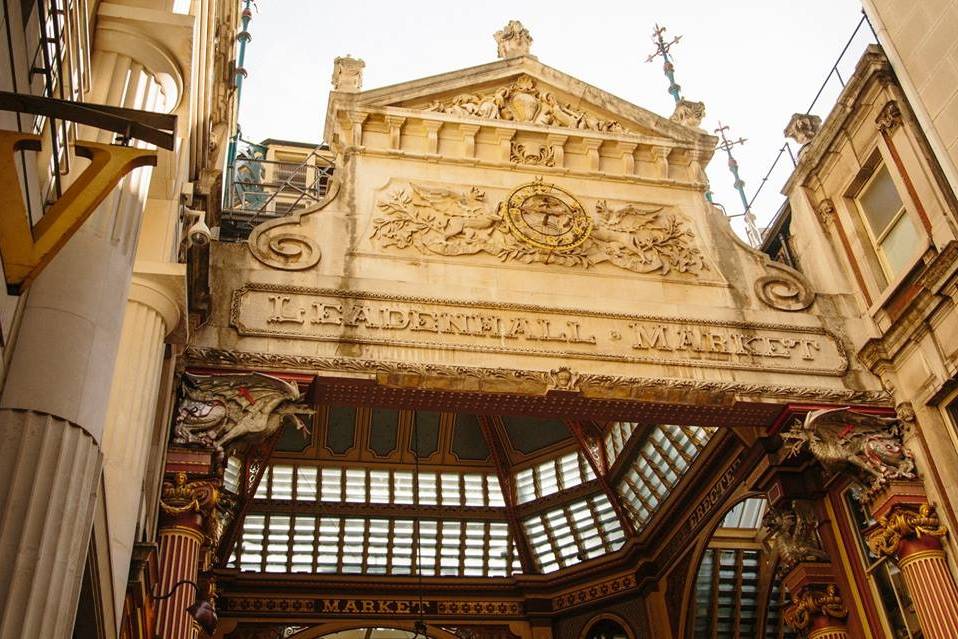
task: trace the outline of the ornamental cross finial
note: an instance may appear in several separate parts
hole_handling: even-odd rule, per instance
[[[646,58],[646,63],[652,63],[656,57],[661,56],[664,62],[663,66],[663,70],[670,83],[668,91],[673,97],[674,100],[677,104],[682,98],[680,93],[681,87],[675,82],[673,61],[669,54],[670,48],[681,40],[682,36],[676,36],[670,41],[666,42],[663,35],[667,27],[660,27],[657,23],[652,34],[652,39],[656,46],[656,50]]]
[[[740,137],[736,140],[729,140],[726,134],[730,126],[722,124],[719,120],[718,127],[713,131],[721,137],[716,149],[726,151],[728,158],[728,167],[734,178],[733,186],[738,193],[743,205],[743,214],[745,218],[747,234],[752,245],[757,246],[761,244],[761,236],[757,228],[755,215],[750,211],[750,204],[744,190],[745,183],[739,175],[739,166],[732,153],[732,148],[737,145],[742,145],[747,142],[746,138]]]

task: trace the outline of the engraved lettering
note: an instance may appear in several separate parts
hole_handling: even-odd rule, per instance
[[[633,323],[629,326],[634,329],[637,339],[637,343],[634,343],[632,347],[636,349],[652,349],[669,351],[672,350],[668,342],[667,333],[667,327],[661,324],[655,325],[650,334],[643,325],[637,323]]]
[[[291,311],[289,307],[291,299],[287,296],[282,296],[272,295],[267,298],[271,304],[272,313],[267,320],[268,323],[289,323],[304,324],[305,309],[295,309]]]

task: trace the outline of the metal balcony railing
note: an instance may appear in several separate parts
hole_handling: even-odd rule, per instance
[[[235,162],[227,168],[221,220],[220,239],[231,241],[244,240],[248,236],[253,227],[267,220],[292,214],[320,202],[325,196],[333,171],[332,163],[316,149],[307,154],[302,161],[265,160],[265,148],[254,144],[247,144],[237,155]]]

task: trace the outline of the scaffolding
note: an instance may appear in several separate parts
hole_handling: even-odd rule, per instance
[[[327,146],[322,145],[294,156],[274,153],[270,146],[241,140],[234,163],[227,168],[221,219],[220,239],[228,241],[243,241],[255,226],[267,220],[290,215],[320,202],[325,196],[333,171],[333,161]]]

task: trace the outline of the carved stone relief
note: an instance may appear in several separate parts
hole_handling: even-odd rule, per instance
[[[376,203],[384,216],[374,219],[371,238],[382,247],[412,248],[421,253],[447,256],[489,254],[502,260],[589,268],[604,262],[636,273],[678,273],[696,275],[709,269],[684,218],[662,207],[629,203],[614,209],[604,201],[597,202],[594,214],[589,215],[574,197],[553,185],[544,184],[540,181],[516,188],[506,201],[494,208],[487,202],[485,193],[474,187],[467,192],[414,184],[395,191]]]
[[[518,20],[510,20],[502,30],[498,31],[493,36],[497,43],[497,53],[499,58],[506,58],[520,56],[529,54],[533,40],[528,30]]]
[[[512,85],[502,87],[490,93],[464,93],[448,99],[434,102],[426,107],[427,111],[446,113],[462,117],[470,117],[495,120],[508,120],[539,125],[608,132],[624,132],[622,125],[615,121],[602,119],[586,111],[560,101],[553,92],[541,89],[533,78],[524,75],[517,78]]]
[[[183,392],[174,420],[174,444],[199,444],[221,450],[259,441],[268,437],[289,419],[301,432],[307,432],[307,427],[297,415],[312,413],[311,409],[296,404],[300,399],[299,389],[296,385],[273,376],[257,373],[238,375],[195,375],[187,373],[184,377]]]
[[[786,137],[794,140],[800,145],[806,144],[812,140],[818,132],[821,125],[821,117],[804,113],[794,113],[783,133]]]
[[[553,148],[544,144],[512,143],[510,153],[510,160],[514,163],[552,167],[555,165],[555,154]]]

